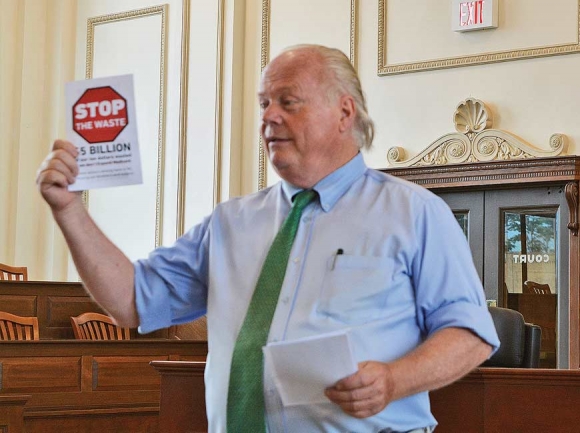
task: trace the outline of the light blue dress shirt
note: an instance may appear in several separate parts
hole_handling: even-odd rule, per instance
[[[269,334],[269,342],[288,340],[345,329],[350,330],[356,362],[371,360],[386,362],[399,358],[415,348],[436,331],[448,327],[468,328],[497,349],[499,341],[485,302],[484,294],[464,235],[447,205],[438,197],[422,187],[366,167],[361,154],[314,186],[321,199],[312,203],[303,212]],[[220,204],[212,214],[169,247],[157,248],[148,258],[135,263],[136,302],[140,320],[140,331],[144,333],[160,328],[191,321],[207,313],[209,354],[206,369],[206,400],[210,433],[225,433],[226,404],[232,352],[266,254],[291,205],[291,197],[299,190],[282,182],[256,193]],[[428,392],[424,392],[390,403],[381,413],[365,419],[357,419],[345,414],[333,403],[283,407],[276,389],[270,369],[266,367],[264,381],[269,432],[346,432],[369,433],[389,427],[399,432],[437,424],[430,411]]]

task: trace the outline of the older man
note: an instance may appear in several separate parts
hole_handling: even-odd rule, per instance
[[[359,151],[372,145],[373,129],[357,74],[341,51],[307,44],[287,49],[265,68],[260,86],[261,130],[265,152],[282,181],[256,193],[220,204],[215,211],[170,247],[155,249],[147,259],[131,263],[98,229],[83,206],[79,195],[66,191],[77,175],[76,150],[69,142],[57,141],[39,171],[37,183],[65,236],[82,279],[94,298],[123,326],[139,326],[142,332],[187,322],[207,313],[209,354],[206,372],[206,398],[210,432],[429,432],[437,424],[430,411],[428,391],[451,383],[484,361],[499,344],[465,238],[448,207],[438,197],[416,185],[367,168]],[[359,370],[326,390],[327,402],[301,406],[283,406],[268,365],[264,366],[261,347],[268,343],[347,329],[351,335]]]

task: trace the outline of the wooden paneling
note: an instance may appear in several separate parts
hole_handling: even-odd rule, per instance
[[[158,408],[143,408],[138,410],[111,411],[105,410],[96,410],[76,412],[73,417],[68,412],[62,413],[57,411],[38,413],[27,415],[25,422],[26,433],[150,433],[166,433],[164,429],[160,428],[158,412]]]
[[[0,397],[8,397],[26,393],[31,395],[23,414],[26,433],[100,432],[159,432],[160,377],[149,364],[153,360],[204,361],[207,354],[206,343],[172,340],[148,339],[109,342],[76,340],[62,341],[46,340],[26,342],[22,341],[4,342],[0,345],[1,386]]]
[[[81,383],[81,357],[41,357],[22,357],[0,358],[0,393],[26,393],[59,392],[79,392]]]
[[[554,368],[556,365],[556,351],[557,295],[553,294],[508,293],[508,307],[518,311],[523,315],[526,322],[532,323],[540,326],[542,330],[541,340],[540,367],[547,368]]]
[[[24,433],[23,411],[24,407],[30,396],[26,395],[0,395],[0,433]]]
[[[479,368],[454,384],[431,393],[432,411],[439,423],[437,433],[495,433],[544,432],[577,433],[580,420],[580,370],[523,369]]]
[[[175,361],[163,362],[155,361],[150,364],[161,374],[161,396],[159,421],[169,433],[196,433],[207,432],[208,426],[207,422],[204,389],[204,376],[205,362],[183,362]]]
[[[159,389],[160,381],[158,374],[150,367],[149,363],[153,360],[167,360],[169,356],[122,356],[120,357],[93,357],[92,363],[93,377],[93,384],[92,389],[95,391],[109,391],[133,389],[142,390],[155,390]],[[138,381],[134,380],[137,376]]]
[[[2,302],[1,305],[2,311],[10,312],[10,313],[22,316],[36,316],[37,314],[36,308],[37,304],[37,297],[35,296],[19,295],[16,294],[12,295],[1,295],[0,298]]]
[[[94,302],[84,288],[81,283],[36,281],[16,282],[0,281],[0,309],[10,313],[25,316],[38,316],[40,340],[49,340],[74,339],[74,335],[69,318],[85,312],[104,312],[101,308]],[[139,335],[135,329],[131,331],[131,338],[168,338],[168,328],[145,335]]]
[[[543,432],[577,433],[580,420],[580,370],[482,368],[478,368],[460,380],[448,386],[430,393],[432,411],[438,422],[437,433],[500,433]],[[153,362],[152,364],[161,374],[161,396],[160,419],[167,423],[172,433],[207,432],[207,421],[205,413],[203,378],[204,362]]]

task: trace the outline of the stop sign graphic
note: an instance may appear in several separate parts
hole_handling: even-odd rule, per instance
[[[73,106],[73,130],[89,143],[95,143],[110,142],[114,140],[129,123],[126,100],[110,86],[91,88],[86,90]]]

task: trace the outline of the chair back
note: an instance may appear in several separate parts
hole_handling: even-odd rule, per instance
[[[497,367],[532,368],[537,368],[539,365],[541,336],[541,328],[537,325],[526,323],[522,314],[517,311],[505,308],[497,307],[488,307],[496,328],[501,345],[491,358],[483,363],[482,366]]]
[[[71,317],[71,322],[76,340],[77,339],[84,340],[130,340],[130,329],[117,326],[109,316],[100,313],[92,312],[87,312],[75,317]]]
[[[37,317],[24,317],[5,312],[0,311],[0,341],[32,340],[39,340],[39,326]]]
[[[27,281],[28,279],[27,271],[27,267],[15,267],[7,265],[0,263],[0,280],[13,281]]]
[[[524,282],[523,289],[523,293],[532,294],[551,294],[551,290],[548,284],[542,284],[532,281],[528,280]]]

